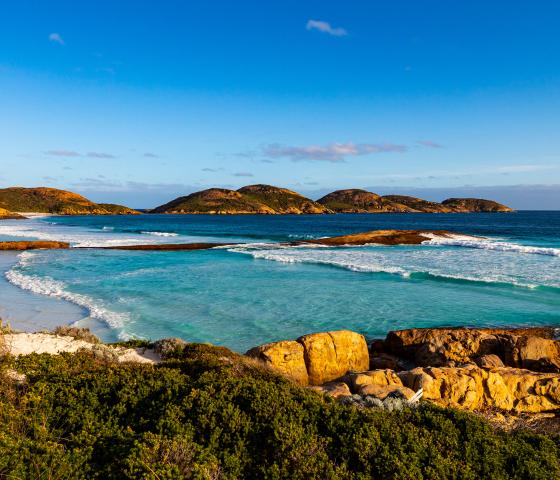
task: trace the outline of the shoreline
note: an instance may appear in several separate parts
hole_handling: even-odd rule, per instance
[[[76,324],[89,317],[87,310],[71,302],[58,298],[37,294],[13,284],[6,279],[6,274],[18,261],[18,252],[1,251],[0,256],[0,317],[4,324],[9,324],[12,328],[28,332],[47,329],[53,329],[61,324],[70,325]]]

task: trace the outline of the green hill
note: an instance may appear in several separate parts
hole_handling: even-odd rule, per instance
[[[180,197],[166,204],[160,206],[152,210],[153,213],[209,214],[279,214],[326,213],[330,212],[327,208],[290,190],[264,185],[254,185],[241,188],[237,191],[225,189],[213,188],[193,193],[187,196]]]
[[[276,213],[281,214],[314,214],[331,213],[329,209],[319,203],[309,199],[296,192],[283,188],[276,187],[268,185],[259,184],[242,187],[237,191],[245,196],[269,207]]]
[[[261,203],[253,199],[248,198],[238,192],[232,190],[215,188],[205,190],[193,193],[187,196],[180,197],[171,201],[152,210],[153,213],[207,214],[270,214],[275,212],[272,209]]]
[[[411,212],[415,210],[405,205],[393,202],[377,194],[360,189],[346,189],[332,192],[319,199],[317,202],[337,213],[396,213]]]
[[[513,212],[513,209],[506,206],[495,201],[475,198],[451,198],[443,201],[442,204],[447,207],[452,209],[457,212]]]
[[[9,187],[11,188],[0,189],[0,207],[13,212],[28,212],[47,213],[65,215],[106,215],[116,213],[122,214],[123,213],[130,214],[139,212],[117,205],[102,204],[97,204],[80,195],[68,191],[45,187],[30,188],[16,187]]]
[[[442,205],[442,204],[425,200],[420,198],[410,196],[398,195],[387,195],[382,198],[392,203],[406,206],[414,212],[431,213],[449,213],[453,212],[453,209]]]

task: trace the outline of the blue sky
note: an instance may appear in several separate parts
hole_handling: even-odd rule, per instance
[[[456,194],[482,195],[511,203],[517,208],[560,208],[560,36],[558,29],[559,1],[420,1],[416,0],[310,1],[29,1],[3,3],[0,20],[0,185],[43,185],[71,189],[99,201],[119,201],[138,207],[150,207],[176,196],[211,186],[237,187],[257,182],[286,186],[315,197],[332,189],[358,187],[377,191],[419,194],[436,201]]]

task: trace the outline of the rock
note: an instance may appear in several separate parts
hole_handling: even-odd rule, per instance
[[[516,336],[510,335],[505,343],[505,354],[506,364],[517,367],[530,369],[530,370],[546,372],[560,372],[560,341],[532,336]]]
[[[398,374],[403,384],[412,390],[417,391],[420,387],[424,390],[423,399],[432,401],[443,406],[461,408],[472,410],[476,409],[493,408],[520,413],[528,412],[530,413],[560,410],[560,375],[547,373],[540,373],[508,367],[485,370],[474,366],[463,368],[418,368]]]
[[[475,361],[478,366],[482,368],[486,368],[505,367],[502,361],[497,355],[493,354],[486,354],[488,355],[483,355],[477,358]]]
[[[386,369],[399,370],[399,358],[394,355],[382,353],[375,356],[370,356],[370,369]]]
[[[369,367],[369,354],[365,339],[362,335],[346,330],[306,335],[299,338],[297,342],[303,346],[305,363],[310,384],[319,385],[341,377],[350,371],[366,371]]]
[[[375,370],[358,373],[351,373],[342,378],[350,387],[353,393],[360,393],[358,390],[367,385],[378,385],[382,386],[391,385],[396,385],[401,386],[402,382],[398,375],[393,370],[387,369],[382,370]]]
[[[352,394],[347,384],[343,382],[330,382],[320,386],[315,386],[309,387],[316,391],[318,391],[334,398],[338,398],[351,396]]]
[[[113,250],[130,250],[153,251],[181,251],[204,250],[231,245],[232,246],[237,244],[227,243],[186,243],[182,244],[152,244],[130,245],[107,246],[101,247],[96,247],[94,248]],[[89,247],[79,247],[82,248],[91,248]]]
[[[305,244],[312,244],[332,246],[359,245],[375,244],[390,245],[417,245],[423,242],[430,240],[433,235],[444,237],[449,236],[452,232],[440,230],[429,231],[423,230],[376,230],[367,232],[309,240],[293,243],[298,245]]]
[[[64,242],[50,241],[5,241],[0,243],[0,250],[4,250],[21,251],[25,250],[46,249],[67,249],[70,247],[68,243]]]
[[[500,348],[500,341],[496,336],[483,330],[461,328],[455,329],[415,329],[389,332],[386,341],[386,348],[394,354],[405,356],[414,360],[418,366],[442,366],[451,361],[463,363],[468,363],[472,357],[493,353]]]
[[[27,218],[21,215],[10,211],[4,208],[0,208],[0,220],[20,219],[24,219]]]
[[[419,366],[450,366],[456,364],[467,364],[476,362],[478,358],[487,355],[496,355],[508,366],[531,368],[540,371],[560,371],[560,342],[552,339],[554,332],[552,328],[495,329],[489,328],[475,329],[469,328],[432,328],[428,329],[413,329],[389,332],[384,343],[385,352],[411,359]]]
[[[416,393],[407,387],[400,385],[381,385],[371,384],[369,385],[365,385],[357,390],[357,394],[372,396],[381,400],[384,400],[387,396],[392,395],[398,394],[399,398],[409,399]]]
[[[300,385],[307,385],[309,381],[306,364],[304,357],[304,346],[296,341],[281,341],[266,344],[251,349],[245,354],[251,357],[259,359],[269,365],[276,370],[290,378]]]

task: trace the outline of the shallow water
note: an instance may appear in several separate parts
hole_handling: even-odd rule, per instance
[[[521,212],[514,214],[395,214],[304,216],[201,216],[149,215],[130,217],[55,217],[19,222],[1,222],[0,233],[5,238],[39,238],[65,240],[80,246],[197,241],[246,241],[247,245],[203,251],[171,252],[148,252],[85,250],[24,252],[16,265],[6,268],[5,279],[37,298],[59,299],[79,306],[86,316],[78,324],[89,326],[106,340],[134,337],[153,338],[175,335],[189,340],[213,342],[241,351],[263,342],[295,337],[313,331],[347,328],[372,336],[381,336],[391,329],[418,326],[463,325],[560,325],[560,212]],[[458,237],[452,241],[437,239],[421,246],[371,246],[340,248],[279,246],[278,242],[365,231],[380,228],[441,229],[487,237],[481,241]]]

